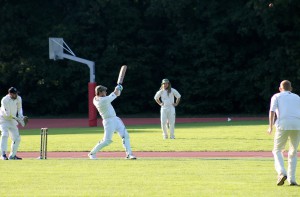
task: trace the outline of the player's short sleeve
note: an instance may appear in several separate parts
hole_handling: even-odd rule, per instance
[[[154,97],[154,100],[156,100],[160,98],[162,93],[162,90],[158,90],[160,91],[157,91]]]
[[[175,97],[177,98],[181,98],[181,96],[179,92],[175,89],[172,88],[172,91]]]
[[[277,101],[278,97],[278,94],[276,94],[272,96],[270,104],[270,111],[271,111],[275,112],[278,107],[278,99]]]

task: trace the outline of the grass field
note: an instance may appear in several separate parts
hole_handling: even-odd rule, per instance
[[[299,188],[295,187],[285,186],[279,187],[275,185],[275,174],[273,168],[273,161],[270,159],[259,159],[255,160],[251,159],[141,159],[134,161],[130,160],[116,159],[89,160],[87,159],[74,160],[57,159],[50,159],[46,161],[42,160],[1,161],[0,196],[26,196],[30,197],[37,196],[113,196],[117,197],[130,196],[149,196],[153,197],[170,196],[180,196],[184,197],[199,196],[264,196],[299,196]]]
[[[127,128],[130,134],[131,142],[133,151],[268,151],[272,150],[273,140],[272,136],[266,135],[267,127],[267,121],[238,121],[236,122],[227,122],[199,123],[177,124],[175,132],[176,140],[162,140],[161,130],[159,125],[150,125],[128,126]],[[102,139],[103,135],[103,127],[92,128],[73,128],[53,129],[49,128],[49,143],[48,147],[49,151],[90,151],[96,143]],[[39,129],[34,130],[21,130],[22,140],[20,151],[39,151],[40,140]],[[123,151],[121,140],[116,133],[113,138],[113,143],[102,151]]]
[[[208,159],[204,158],[140,158],[136,161],[120,159],[101,159],[97,160],[81,159],[51,159],[45,160],[25,159],[21,161],[0,161],[1,174],[0,179],[0,196],[109,196],[205,196],[299,196],[299,187],[281,186],[276,186],[276,175],[273,165],[273,159],[225,158]],[[263,121],[247,121],[243,122],[203,123],[178,124],[176,130],[176,140],[162,140],[159,125],[134,126],[127,127],[130,133],[132,146],[134,151],[179,151],[183,150],[200,151],[246,151],[250,150],[255,151],[268,151],[272,150],[273,137],[266,134],[267,123]],[[102,128],[49,129],[49,151],[89,151],[98,140],[102,138],[103,132]],[[39,151],[39,130],[23,130],[21,151]],[[115,135],[113,144],[104,151],[123,151],[120,139]],[[298,169],[297,178],[300,171]]]

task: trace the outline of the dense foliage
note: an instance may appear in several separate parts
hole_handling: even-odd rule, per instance
[[[175,0],[95,0],[91,1],[81,0],[64,1],[58,0],[47,1],[37,0],[0,0],[0,93],[4,96],[10,86],[16,86],[21,92],[26,113],[38,115],[55,115],[75,113],[87,114],[87,96],[89,77],[89,69],[84,65],[70,60],[54,61],[49,59],[48,37],[62,37],[78,57],[96,62],[96,83],[108,86],[110,91],[114,88],[121,64],[128,64],[123,94],[115,103],[117,111],[123,114],[158,113],[159,109],[153,99],[155,92],[159,89],[161,80],[168,77],[174,87],[182,94],[182,103],[177,109],[178,114],[248,114],[267,113],[271,95],[278,91],[278,86],[281,80],[290,79],[296,93],[300,93],[300,0],[272,0],[274,6],[269,7],[270,0]]]

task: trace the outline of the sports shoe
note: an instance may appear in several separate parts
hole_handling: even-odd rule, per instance
[[[8,156],[7,158],[6,154],[2,155],[1,154],[1,159],[4,160],[8,160]]]
[[[89,153],[88,156],[91,160],[97,160],[97,159],[96,155],[92,154]]]
[[[279,175],[278,178],[277,182],[277,186],[281,186],[285,183],[284,182],[287,178],[287,176],[285,175]]]
[[[127,155],[126,159],[134,160],[137,159],[135,156],[130,154],[131,155]]]
[[[168,139],[168,136],[163,136],[163,139]]]
[[[293,186],[300,186],[296,183],[298,182],[290,182],[290,184],[288,185]]]
[[[175,139],[175,136],[171,136],[170,139]]]
[[[23,159],[19,157],[15,155],[16,156],[12,156],[10,155],[8,159],[11,160],[21,160]]]

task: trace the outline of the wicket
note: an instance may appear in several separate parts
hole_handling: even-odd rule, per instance
[[[40,159],[47,159],[47,142],[48,132],[48,128],[41,128],[41,139],[40,154]]]

